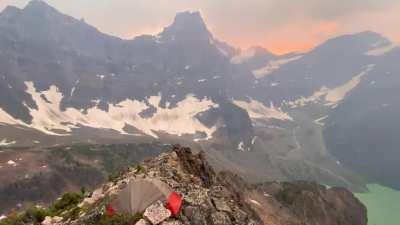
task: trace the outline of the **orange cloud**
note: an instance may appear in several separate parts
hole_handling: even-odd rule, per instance
[[[279,54],[283,54],[291,52],[299,52],[306,51],[311,49],[322,42],[330,38],[336,34],[340,26],[337,22],[322,22],[302,21],[302,22],[290,25],[280,29],[268,35],[264,41],[264,46],[273,52]]]

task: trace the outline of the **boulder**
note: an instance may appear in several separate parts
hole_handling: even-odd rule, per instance
[[[214,198],[212,199],[216,209],[219,211],[223,211],[228,213],[232,213],[232,211],[228,204],[224,199]]]
[[[171,216],[171,212],[167,209],[166,209],[161,201],[157,201],[157,202],[153,204],[146,209],[144,213],[144,217],[154,225],[159,224],[167,219]]]

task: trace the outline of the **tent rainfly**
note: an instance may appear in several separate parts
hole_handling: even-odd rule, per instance
[[[144,178],[146,179],[138,179],[130,180],[126,187],[121,190],[116,197],[112,200],[111,204],[112,208],[116,210],[116,212],[134,214],[143,212],[145,209],[154,203],[159,200],[166,202],[171,194],[175,192],[165,183],[160,180],[156,179]]]

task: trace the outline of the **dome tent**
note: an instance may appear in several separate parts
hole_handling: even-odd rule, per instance
[[[154,203],[159,200],[166,202],[171,194],[175,192],[165,183],[160,180],[156,179],[145,178],[143,179],[138,179],[130,180],[126,187],[119,191],[116,197],[112,200],[111,205],[117,212],[124,213],[134,214],[143,212],[145,209]]]

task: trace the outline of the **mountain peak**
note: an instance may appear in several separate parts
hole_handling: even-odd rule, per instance
[[[42,0],[32,0],[25,6],[24,10],[26,11],[43,12],[57,12],[57,10],[44,1]]]
[[[177,26],[182,26],[190,24],[193,25],[205,26],[205,24],[200,12],[196,11],[190,12],[192,11],[183,11],[185,12],[180,12],[176,14],[173,24]]]
[[[331,39],[322,44],[314,49],[314,53],[322,51],[324,52],[328,51],[335,54],[338,50],[349,53],[351,52],[357,54],[362,54],[373,48],[388,46],[392,44],[392,43],[389,39],[378,33],[370,31],[365,31],[357,33],[339,36]]]
[[[11,15],[16,13],[20,11],[20,9],[14,6],[7,6],[0,14],[3,15]]]
[[[206,40],[208,41],[211,36],[210,32],[209,32],[205,23],[199,11],[192,12],[188,11],[183,12],[177,13],[173,22],[172,25],[165,28],[161,35],[164,38],[170,38],[174,39],[179,38],[182,40]]]

